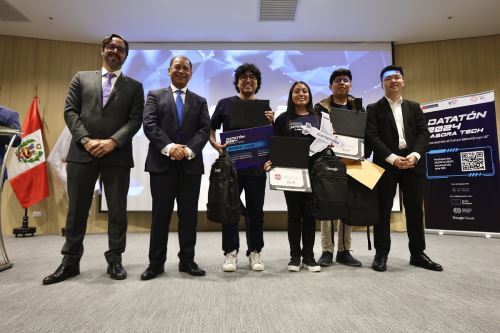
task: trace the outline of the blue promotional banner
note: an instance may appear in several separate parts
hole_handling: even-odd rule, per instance
[[[256,167],[262,168],[264,164],[269,158],[269,146],[270,138],[273,134],[273,125],[263,126],[231,131],[221,132],[220,136],[222,144],[227,144],[226,150],[230,158],[233,162],[237,170]]]
[[[427,119],[430,136],[429,148],[425,157],[427,181],[425,187],[425,221],[427,229],[496,233],[500,232],[500,194],[499,157],[494,97],[494,91],[433,102],[421,105]]]

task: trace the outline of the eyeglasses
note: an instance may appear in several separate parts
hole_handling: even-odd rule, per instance
[[[253,81],[257,80],[257,79],[255,75],[247,74],[245,75],[241,75],[239,78],[240,81],[246,81],[248,80]]]
[[[351,82],[349,78],[347,77],[343,78],[337,78],[333,81],[338,84],[339,84],[343,82],[345,83],[349,83]]]
[[[113,51],[115,50],[120,53],[125,53],[125,48],[120,46],[118,46],[114,44],[106,44],[105,47],[105,49],[109,51]]]

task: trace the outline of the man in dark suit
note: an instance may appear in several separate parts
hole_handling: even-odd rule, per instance
[[[366,134],[367,144],[374,152],[374,162],[386,170],[380,180],[379,189],[381,223],[374,226],[374,244],[377,251],[373,261],[372,268],[377,271],[385,271],[387,259],[391,244],[390,233],[390,217],[397,184],[399,183],[403,196],[409,241],[410,259],[410,264],[436,271],[442,271],[442,266],[434,262],[424,253],[425,247],[425,241],[423,217],[423,205],[424,161],[420,161],[424,155],[428,146],[429,134],[425,117],[419,104],[402,98],[402,90],[404,86],[403,71],[401,67],[391,65],[384,68],[381,72],[380,77],[385,96],[375,103],[367,106],[367,117]]]
[[[69,204],[65,230],[66,240],[62,250],[63,258],[62,263],[55,272],[44,279],[42,284],[50,284],[60,282],[68,278],[79,274],[79,264],[83,251],[83,240],[86,230],[88,214],[91,205],[95,184],[99,176],[104,186],[104,191],[109,208],[108,223],[109,250],[104,253],[108,264],[107,272],[112,279],[120,280],[125,279],[127,274],[121,262],[126,243],[127,217],[126,208],[130,177],[130,170],[133,166],[132,139],[141,126],[144,103],[144,96],[142,84],[122,74],[121,68],[128,55],[128,43],[121,35],[111,34],[102,41],[101,52],[103,59],[102,70],[77,73],[71,81],[65,105],[64,116],[72,137],[67,159],[67,184]]]
[[[179,221],[178,231],[180,250],[178,254],[179,260],[179,271],[195,276],[205,276],[205,271],[194,262],[198,205],[201,180],[204,169],[202,150],[209,138],[209,117],[206,99],[188,90],[187,85],[192,75],[192,64],[186,56],[176,56],[171,59],[168,71],[172,84],[167,88],[149,91],[144,111],[143,129],[150,142],[145,168],[150,174],[151,193],[153,201],[149,256],[150,264],[141,276],[141,280],[149,280],[164,272],[168,239],[169,226],[175,200],[177,200],[177,209]]]

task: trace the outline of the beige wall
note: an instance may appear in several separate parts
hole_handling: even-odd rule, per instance
[[[98,69],[101,65],[99,45],[53,41],[0,35],[0,103],[19,112],[22,122],[33,97],[36,91],[40,99],[40,110],[44,125],[46,149],[51,150],[64,126],[63,115],[64,100],[69,82],[76,71]],[[405,68],[407,85],[405,97],[423,102],[471,93],[500,88],[500,35],[438,42],[421,43],[395,46],[395,62]],[[37,234],[56,234],[64,226],[66,210],[66,202],[61,185],[49,169],[49,183],[50,197],[29,209],[30,215],[32,211],[41,211],[43,215],[37,219],[30,216],[30,225],[38,227]],[[5,234],[12,234],[12,228],[20,225],[24,212],[12,192],[10,187],[7,183],[1,198],[2,229]],[[97,199],[95,200],[89,215],[88,232],[106,232],[106,215],[98,213]],[[151,213],[130,213],[129,218],[129,231],[145,231],[149,229]],[[267,213],[266,218],[266,229],[286,229],[286,215],[281,213]],[[206,221],[204,214],[200,214],[199,229],[208,230],[216,230],[220,227]],[[399,214],[394,214],[394,230],[404,230],[404,218]]]

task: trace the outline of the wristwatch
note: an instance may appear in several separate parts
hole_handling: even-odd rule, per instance
[[[90,139],[90,138],[86,136],[80,139],[80,143],[83,145],[85,145]]]

